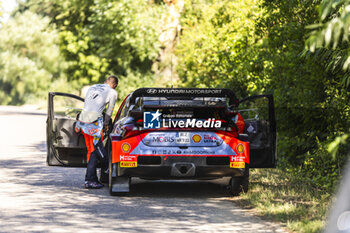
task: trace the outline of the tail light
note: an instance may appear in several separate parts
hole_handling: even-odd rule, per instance
[[[128,124],[121,127],[114,127],[114,128],[111,134],[118,135],[123,138],[134,136],[139,134],[139,128],[136,126],[132,124]]]
[[[121,132],[122,130],[121,135],[124,139],[125,138],[137,135],[139,134],[139,128],[136,126],[132,124],[130,125],[125,125],[121,127]]]

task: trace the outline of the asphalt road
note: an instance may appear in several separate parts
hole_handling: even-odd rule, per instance
[[[0,107],[0,124],[1,128],[0,139],[0,232],[148,232],[285,232],[278,224],[268,222],[253,215],[251,211],[240,208],[231,200],[228,192],[225,187],[228,179],[222,179],[211,181],[148,181],[136,179],[132,180],[131,191],[128,196],[118,197],[109,196],[108,187],[98,190],[88,190],[83,188],[85,169],[81,168],[50,167],[46,165],[45,112],[35,111],[29,108],[17,107]]]

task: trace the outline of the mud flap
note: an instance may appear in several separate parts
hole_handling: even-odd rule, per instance
[[[114,194],[121,193],[126,193],[130,191],[130,178],[128,177],[113,177],[111,185],[111,193],[116,193]]]

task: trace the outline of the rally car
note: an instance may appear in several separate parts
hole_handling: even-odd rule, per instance
[[[108,182],[111,195],[115,195],[130,192],[131,177],[138,177],[144,179],[211,179],[225,177],[231,177],[229,184],[234,195],[238,195],[242,191],[247,192],[249,184],[249,168],[272,168],[276,166],[276,128],[273,99],[273,95],[265,95],[251,96],[239,101],[232,90],[226,89],[180,88],[140,88],[129,94],[123,101],[111,126],[112,130],[104,135],[106,149],[109,159],[108,168],[101,164],[100,180]],[[48,165],[69,166],[86,166],[86,150],[83,136],[75,133],[73,128],[76,121],[76,116],[83,107],[83,98],[69,94],[56,92],[49,94],[47,129],[47,161]],[[239,113],[244,119],[244,131],[239,130],[235,121]],[[56,103],[64,109],[55,109]],[[74,104],[81,104],[80,108]],[[66,99],[62,101],[58,97]]]

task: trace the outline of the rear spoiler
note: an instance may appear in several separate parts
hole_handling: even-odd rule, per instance
[[[239,101],[233,91],[229,89],[223,88],[225,89],[213,88],[141,88],[134,91],[131,95],[130,104],[135,104],[136,98],[141,97],[175,97],[179,98],[184,97],[224,97],[229,99],[228,104],[233,107],[238,107]]]

